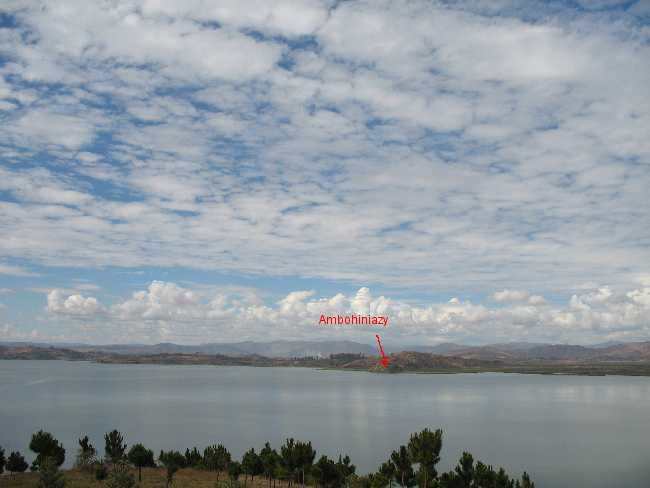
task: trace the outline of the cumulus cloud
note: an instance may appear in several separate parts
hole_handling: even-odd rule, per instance
[[[594,293],[575,295],[564,305],[549,304],[541,296],[533,295],[535,300],[525,299],[495,308],[454,298],[447,302],[416,305],[382,296],[373,296],[369,288],[363,287],[351,295],[339,293],[329,297],[317,297],[314,291],[293,291],[272,305],[264,305],[254,294],[244,298],[231,293],[212,293],[182,287],[174,283],[153,281],[146,290],[136,292],[129,298],[119,301],[105,309],[93,298],[65,294],[60,290],[52,290],[48,296],[48,311],[52,314],[95,318],[100,330],[121,327],[149,342],[163,337],[169,340],[216,341],[256,338],[262,340],[314,337],[343,337],[367,340],[371,332],[343,326],[326,331],[318,327],[320,315],[355,314],[387,315],[390,319],[390,328],[381,331],[386,337],[400,342],[442,340],[481,342],[536,340],[559,342],[577,342],[644,337],[650,330],[650,288],[645,287],[621,293],[611,290],[607,300],[596,299]]]
[[[59,314],[71,316],[91,316],[105,311],[95,297],[87,297],[77,294],[67,295],[64,290],[58,289],[54,289],[47,294],[47,311],[54,314]]]

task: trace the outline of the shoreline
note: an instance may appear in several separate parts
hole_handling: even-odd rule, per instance
[[[442,375],[495,373],[510,374],[552,376],[574,376],[597,377],[615,376],[624,377],[650,377],[650,363],[635,363],[625,362],[608,364],[604,363],[562,364],[539,364],[503,365],[499,367],[481,367],[426,369],[416,369],[400,368],[383,370],[378,367],[365,368],[311,364],[289,364],[285,363],[275,364],[246,364],[236,360],[231,363],[197,362],[143,360],[126,357],[121,360],[114,358],[110,360],[97,360],[89,358],[82,359],[59,357],[46,358],[32,357],[0,357],[0,361],[55,361],[82,362],[105,365],[146,365],[169,366],[196,366],[270,368],[296,368],[326,371],[349,372],[356,372],[393,375],[399,374]]]

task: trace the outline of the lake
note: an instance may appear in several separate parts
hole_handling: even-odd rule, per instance
[[[105,365],[82,362],[48,361],[0,361],[0,445],[8,451],[18,449],[25,453],[32,433],[41,428],[52,432],[66,446],[66,466],[72,462],[79,437],[86,434],[103,455],[103,433],[116,428],[124,433],[129,445],[140,441],[158,453],[160,449],[180,449],[222,442],[238,457],[249,447],[261,448],[268,439],[277,448],[287,436],[311,441],[318,452],[332,456],[349,453],[360,474],[375,469],[401,444],[407,444],[410,433],[429,427],[445,430],[440,471],[455,465],[463,449],[471,452],[475,458],[496,466],[503,466],[514,475],[528,470],[538,487],[648,487],[650,476],[650,377],[587,377],[504,374],[497,373],[438,375],[414,374],[393,375],[289,368],[135,365]]]

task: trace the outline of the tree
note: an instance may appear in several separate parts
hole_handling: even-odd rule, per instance
[[[312,465],[316,454],[311,445],[311,442],[295,441],[291,438],[286,440],[284,445],[281,448],[281,462],[283,466],[288,474],[290,479],[290,483],[296,479],[298,474],[301,474],[302,487],[304,487],[305,472],[307,472]]]
[[[268,479],[269,484],[269,488],[271,487],[271,480],[275,472],[277,466],[279,462],[279,455],[275,450],[271,448],[270,444],[266,441],[264,448],[260,452],[259,456],[262,464],[263,473]]]
[[[347,455],[342,458],[340,454],[337,464],[336,462],[336,467],[340,474],[343,480],[346,481],[355,473],[356,469],[355,465],[351,464],[350,457]]]
[[[124,459],[127,447],[121,432],[114,430],[104,435],[105,443],[105,452],[106,458],[110,460],[112,463],[116,463]]]
[[[535,488],[535,484],[531,480],[529,476],[525,471],[522,476],[521,484],[521,488]]]
[[[391,452],[391,460],[395,467],[396,471],[396,478],[402,487],[412,486],[415,484],[414,473],[412,465],[412,461],[409,455],[408,449],[404,446],[400,446],[399,450]]]
[[[138,468],[138,481],[141,482],[142,481],[141,472],[142,467],[154,467],[155,465],[153,450],[147,449],[143,444],[139,443],[132,446],[128,453],[127,457],[129,462]]]
[[[228,466],[231,461],[231,454],[222,444],[205,447],[203,454],[203,463],[206,469],[219,472],[227,469]],[[219,474],[217,476],[217,483],[218,479]]]
[[[65,480],[62,473],[58,469],[57,459],[51,456],[43,457],[39,464],[39,488],[65,488]]]
[[[185,457],[181,453],[177,451],[173,451],[165,452],[161,450],[159,457],[160,463],[166,468],[167,474],[166,484],[167,488],[169,487],[173,480],[173,476],[177,471],[185,466]]]
[[[495,483],[495,488],[512,488],[514,483],[513,483],[508,475],[503,468],[499,468],[499,470],[496,474]]]
[[[195,446],[192,450],[186,449],[185,454],[185,461],[186,459],[185,466],[188,467],[195,467],[201,464],[203,457]]]
[[[478,460],[474,468],[474,484],[477,488],[490,487],[494,486],[496,482],[496,474],[494,470],[491,466],[486,465]]]
[[[341,471],[337,467],[335,462],[324,455],[322,455],[313,467],[312,471],[315,480],[320,488],[337,488],[343,484],[343,479]]]
[[[385,478],[390,488],[392,488],[392,482],[396,475],[396,469],[394,464],[389,459],[389,461],[382,463],[377,474],[382,477]]]
[[[254,448],[252,448],[245,453],[242,459],[242,470],[245,476],[250,475],[253,481],[255,476],[264,473],[264,468],[260,456],[256,453]]]
[[[6,461],[5,456],[5,452],[3,448],[1,446],[0,448],[0,473],[1,475],[4,471],[4,469]]]
[[[87,453],[92,456],[96,455],[96,450],[92,444],[90,442],[88,436],[84,436],[84,437],[78,440],[80,448],[80,451]]]
[[[297,468],[297,462],[295,448],[295,442],[293,438],[290,438],[285,441],[285,445],[281,446],[280,452],[281,458],[281,464],[287,474],[289,478],[289,486],[294,479]]]
[[[79,447],[77,455],[75,462],[75,466],[81,469],[86,471],[91,469],[96,463],[96,450],[89,440],[88,436],[78,439]]]
[[[133,488],[136,484],[134,476],[129,472],[129,468],[127,464],[123,462],[119,462],[115,464],[107,480],[106,485],[107,488]]]
[[[312,447],[311,442],[306,442],[297,441],[294,448],[295,464],[296,469],[301,473],[301,484],[303,488],[305,485],[305,473],[309,471],[313,463],[316,453]]]
[[[237,481],[242,472],[242,464],[236,461],[233,461],[229,463],[228,468],[228,474],[231,481]]]
[[[24,458],[20,453],[16,451],[17,452],[11,452],[6,464],[6,469],[11,473],[20,473],[24,472],[28,468],[28,464],[26,462]]]
[[[474,477],[474,465],[473,456],[467,452],[463,452],[458,464],[455,469],[456,474],[460,482],[460,486],[463,488],[470,488],[472,484]]]
[[[414,462],[419,464],[420,478],[423,480],[422,487],[427,488],[429,480],[433,480],[438,476],[434,466],[440,461],[440,453],[442,446],[442,440],[443,432],[439,429],[433,432],[427,428],[418,433],[412,434],[408,445],[409,455]]]
[[[50,433],[39,430],[37,433],[33,434],[29,445],[29,449],[37,454],[37,456],[32,463],[31,469],[34,471],[38,470],[46,458],[51,458],[52,461],[57,467],[63,464],[65,457],[65,450],[61,444]]]

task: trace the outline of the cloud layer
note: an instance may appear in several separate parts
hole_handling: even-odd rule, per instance
[[[453,298],[447,302],[418,306],[383,296],[375,297],[366,286],[349,296],[339,293],[329,297],[316,297],[314,291],[294,291],[272,305],[264,305],[256,294],[224,293],[209,294],[204,291],[188,289],[169,282],[154,281],[144,290],[138,291],[108,307],[102,305],[94,298],[57,289],[48,292],[47,310],[50,315],[66,319],[73,324],[69,333],[94,341],[120,337],[122,330],[128,330],[129,339],[196,342],[244,340],[301,339],[319,337],[371,340],[374,332],[346,326],[324,330],[318,326],[320,315],[353,314],[390,316],[390,328],[381,330],[382,335],[403,343],[434,343],[449,340],[468,342],[524,340],[562,342],[617,340],[638,340],[648,336],[650,329],[647,319],[650,312],[650,287],[643,286],[624,292],[617,292],[606,286],[573,295],[564,305],[550,305],[540,296],[534,297],[523,291],[509,291],[511,304],[500,305],[504,293],[496,293],[492,304],[478,304]]]
[[[507,310],[556,323],[585,323],[587,314],[539,315],[549,307],[542,295],[569,298],[576,286],[590,281],[632,291],[650,263],[650,209],[646,192],[650,184],[650,31],[644,2],[503,2],[362,1],[305,0],[270,2],[226,1],[210,6],[200,0],[102,2],[6,1],[0,23],[0,254],[0,276],[29,277],[29,268],[96,270],[107,267],[206,270],[235,275],[287,276],[382,287],[416,293],[464,292],[493,297]],[[55,314],[176,319],[206,318],[205,304],[192,294],[179,298],[165,286],[110,308],[79,298],[54,295],[50,309]],[[434,323],[446,313],[497,321],[499,311],[486,305],[464,303],[417,309]],[[282,307],[321,306],[302,295],[288,295]],[[628,296],[628,306],[641,306]]]

